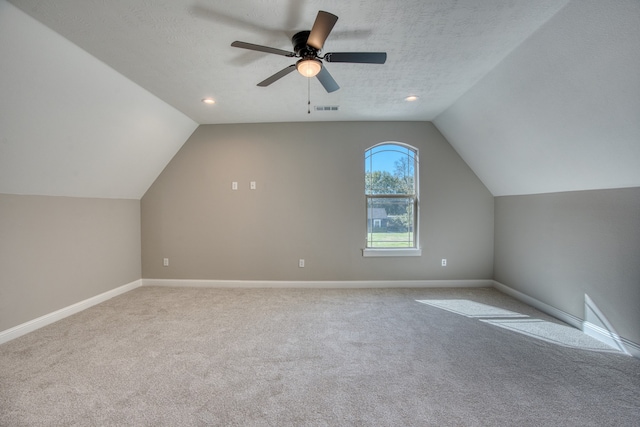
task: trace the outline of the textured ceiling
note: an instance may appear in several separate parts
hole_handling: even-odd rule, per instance
[[[10,0],[18,7],[131,80],[201,124],[217,123],[334,120],[431,120],[467,91],[509,53],[567,3],[559,0],[441,0],[437,1],[413,0],[306,1],[286,0],[237,1],[152,0]],[[318,10],[326,10],[340,17],[323,51],[387,51],[389,60],[383,65],[329,63],[328,68],[342,89],[328,95],[316,79],[312,79],[310,87],[312,105],[340,105],[339,112],[307,112],[308,80],[294,72],[267,88],[256,87],[256,83],[294,62],[290,58],[231,48],[231,41],[238,40],[291,50],[290,38],[297,30],[310,30]],[[200,100],[211,96],[218,102],[213,106],[203,105]],[[407,103],[403,98],[411,94],[420,96],[419,102]]]

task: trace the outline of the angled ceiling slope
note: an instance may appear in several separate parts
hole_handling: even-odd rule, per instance
[[[0,0],[0,141],[0,193],[34,195],[139,199],[197,126],[195,122],[48,28],[5,1]]]
[[[288,0],[244,2],[174,0],[113,2],[97,0],[11,0],[59,35],[5,1],[0,0],[0,151],[0,193],[139,198],[199,123],[349,120],[434,120],[439,128],[494,195],[520,194],[640,186],[640,111],[638,0],[609,2],[574,0],[506,1],[502,0],[434,2],[407,0],[400,9],[394,1],[340,2],[325,0],[310,4]],[[336,79],[347,84],[330,98],[319,85],[310,87],[313,104],[341,106],[338,112],[306,115],[306,80],[293,78],[283,87],[258,88],[256,70],[281,70],[282,57],[232,49],[230,42],[239,39],[289,49],[292,32],[310,27],[318,9],[330,10],[341,17],[325,46],[327,51],[384,50],[390,55],[385,66],[362,74],[356,63],[330,69]],[[219,102],[212,108],[203,108],[200,98],[211,95]],[[401,100],[410,93],[420,94],[419,102],[408,103]]]
[[[434,123],[495,196],[613,188],[640,187],[640,48],[640,2],[636,0],[617,0],[613,2],[574,0],[535,33],[446,111],[435,119]]]

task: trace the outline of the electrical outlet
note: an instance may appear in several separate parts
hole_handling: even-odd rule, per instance
[[[299,259],[299,268],[304,268],[305,266],[305,260],[303,259]]]
[[[442,259],[441,261],[441,265],[442,267],[446,267],[447,265],[447,259]]]
[[[238,190],[238,182],[232,182],[232,190]]]
[[[168,267],[169,265],[169,260],[168,258],[164,258],[163,261],[163,265],[164,267]]]

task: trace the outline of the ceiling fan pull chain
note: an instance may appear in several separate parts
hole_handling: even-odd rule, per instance
[[[310,114],[310,80],[312,79],[308,78],[307,77],[308,83],[308,114]]]

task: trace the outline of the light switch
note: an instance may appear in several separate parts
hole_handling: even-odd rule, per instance
[[[238,182],[232,182],[232,190],[238,190]]]
[[[255,181],[251,181],[250,184],[250,188],[251,190],[255,190],[256,188],[256,183]]]

